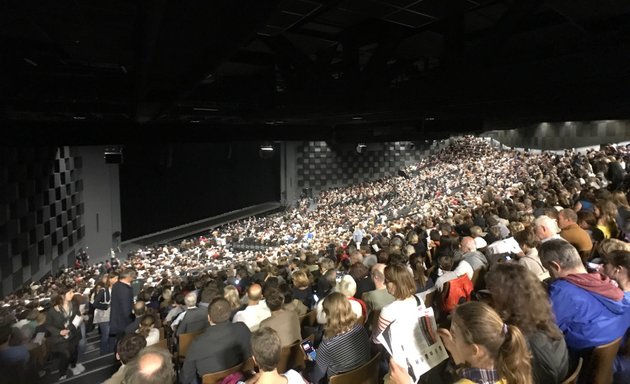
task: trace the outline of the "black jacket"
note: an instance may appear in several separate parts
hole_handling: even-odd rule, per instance
[[[250,331],[244,323],[240,322],[234,323],[227,322],[210,326],[206,330],[193,341],[188,350],[180,376],[181,383],[187,384],[193,382],[197,376],[202,377],[204,374],[218,372],[232,367],[246,360],[251,356]]]
[[[115,335],[123,333],[125,329],[135,318],[132,312],[133,308],[133,299],[134,297],[132,287],[124,283],[119,281],[112,288],[112,296],[110,304],[111,311],[110,312],[110,334]]]
[[[534,382],[538,384],[546,384],[559,383],[566,378],[569,368],[569,357],[568,352],[564,338],[557,340],[552,339],[542,332],[539,331],[527,336],[527,340],[532,356],[532,370]]]

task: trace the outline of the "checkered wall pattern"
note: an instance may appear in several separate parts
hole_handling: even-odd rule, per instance
[[[0,147],[0,185],[2,186],[0,199],[0,275],[2,280],[1,295],[7,295],[29,282],[35,276],[41,276],[50,270],[55,271],[62,265],[67,265],[69,259],[73,259],[74,248],[84,236],[85,230],[82,219],[83,211],[81,169],[81,158],[74,155],[71,147],[45,148],[25,147],[27,148]]]
[[[394,142],[378,144],[374,150],[368,146],[368,150],[364,153],[360,154],[354,149],[337,150],[329,147],[327,143],[322,141],[304,142],[297,147],[297,182],[299,188],[312,188],[313,192],[319,192],[328,188],[345,186],[395,175],[399,169],[417,162],[421,158],[431,152],[427,150],[410,149],[403,143]]]

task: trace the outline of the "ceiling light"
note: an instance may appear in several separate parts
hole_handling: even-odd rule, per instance
[[[261,151],[274,151],[274,149],[272,145],[261,145],[260,148]]]
[[[198,123],[201,121],[199,120],[192,120],[189,122],[194,123]]]
[[[84,116],[73,116],[73,119],[76,120],[84,120],[87,118]]]
[[[352,120],[363,120],[363,117],[361,116],[354,116],[353,115]]]
[[[198,111],[203,111],[216,112],[220,110],[217,108],[193,108],[193,110]]]

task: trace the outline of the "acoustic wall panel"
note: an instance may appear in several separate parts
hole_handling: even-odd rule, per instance
[[[52,148],[48,147],[0,147],[0,275],[3,279],[0,295],[6,295],[30,282],[33,277],[40,276],[63,265],[67,265],[68,257],[75,254],[73,247],[78,244],[84,235],[82,216],[83,206],[80,160],[69,147]]]

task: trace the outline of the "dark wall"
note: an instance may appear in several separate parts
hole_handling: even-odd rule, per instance
[[[503,130],[484,133],[483,136],[492,137],[507,147],[540,149],[545,150],[558,150],[568,148],[577,148],[609,143],[617,143],[630,140],[630,120],[602,120],[600,121],[556,122],[546,122],[519,126],[515,125],[505,125],[498,128]]]
[[[122,238],[126,240],[209,217],[259,203],[280,200],[280,152],[277,147],[273,158],[264,160],[259,157],[259,145],[255,143],[206,143],[202,144],[181,144],[166,146],[124,146],[124,162],[120,167],[120,182],[122,229]]]
[[[82,199],[81,159],[68,147],[0,147],[0,272],[2,280],[2,288],[1,295],[7,295],[32,280],[37,280],[47,273],[56,270],[74,259],[75,249],[81,246],[80,242],[85,234],[82,216],[84,209]]]

